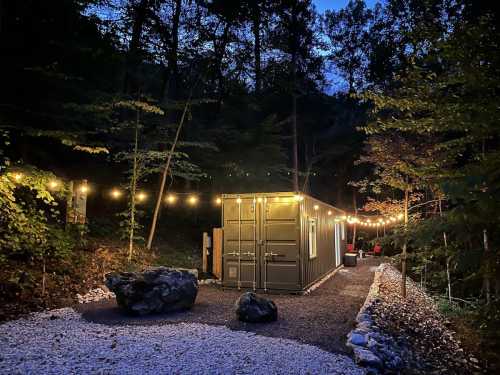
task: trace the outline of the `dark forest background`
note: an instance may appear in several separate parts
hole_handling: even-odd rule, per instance
[[[156,261],[176,263],[173,254],[197,266],[201,234],[220,224],[220,214],[212,200],[222,192],[303,191],[357,215],[394,215],[404,212],[408,221],[390,226],[385,237],[376,239],[375,229],[358,227],[356,235],[366,243],[375,238],[398,262],[401,249],[406,249],[410,274],[436,295],[446,309],[464,318],[473,329],[484,333],[477,346],[498,332],[500,288],[499,230],[500,226],[499,79],[498,13],[491,2],[467,0],[386,0],[369,9],[362,0],[350,0],[345,8],[318,14],[311,0],[98,0],[18,1],[0,0],[0,123],[2,150],[0,261],[12,267],[3,277],[3,299],[36,294],[40,305],[47,302],[36,286],[41,262],[45,284],[46,266],[57,275],[61,262],[75,263],[75,249],[103,248],[103,242],[121,249],[120,236],[135,228],[134,242],[140,247],[149,225],[161,171],[184,110],[186,116],[167,180],[168,191],[197,194],[201,200],[197,208],[163,206],[156,237]],[[69,234],[63,230],[65,189],[54,192],[47,185],[55,179],[62,181],[89,179],[87,236]],[[129,194],[136,189],[149,193],[147,202],[112,201],[108,192],[116,186]],[[23,173],[23,181],[10,178],[16,173]],[[131,183],[136,165],[135,185]]]

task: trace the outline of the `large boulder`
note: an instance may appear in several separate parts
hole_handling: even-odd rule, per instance
[[[116,294],[117,304],[128,313],[135,315],[143,315],[155,313],[164,313],[188,309],[192,307],[196,299],[198,288],[197,278],[194,273],[188,270],[176,269],[164,267],[158,267],[149,269],[143,272],[114,272],[106,275],[106,285],[110,290]]]
[[[265,298],[257,296],[255,293],[247,292],[240,296],[235,305],[236,310],[236,314],[239,320],[252,323],[259,322],[269,322],[277,320],[277,308],[274,302]]]

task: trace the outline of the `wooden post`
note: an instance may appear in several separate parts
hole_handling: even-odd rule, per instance
[[[202,259],[202,270],[205,274],[206,273],[208,269],[208,257],[210,245],[210,237],[209,237],[207,232],[203,232],[203,240]]]
[[[222,249],[223,233],[222,228],[213,228],[213,245],[212,250],[213,268],[212,272],[218,279],[222,279]]]

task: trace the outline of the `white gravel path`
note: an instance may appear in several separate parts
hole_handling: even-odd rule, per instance
[[[174,325],[152,326],[107,326],[86,322],[71,307],[33,315],[29,318],[17,320],[0,325],[0,374],[208,374],[364,374],[364,370],[356,366],[349,357],[327,352],[313,346],[301,344],[294,341],[260,336],[248,332],[232,331],[225,327],[183,323]]]

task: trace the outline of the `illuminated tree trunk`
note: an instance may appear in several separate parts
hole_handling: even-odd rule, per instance
[[[401,289],[402,298],[406,298],[407,293],[406,288],[407,266],[407,241],[406,234],[407,236],[408,216],[408,211],[409,191],[408,186],[405,190],[404,207],[404,240],[401,257],[401,270],[402,274]]]
[[[162,177],[156,203],[151,226],[146,247],[150,251],[154,237],[155,231],[160,210],[166,182],[166,179],[168,175],[168,171],[170,167],[171,161],[172,156],[178,141],[180,134],[189,106],[191,99],[191,94],[185,105],[178,128],[177,129],[175,137],[170,150],[163,170]]]

